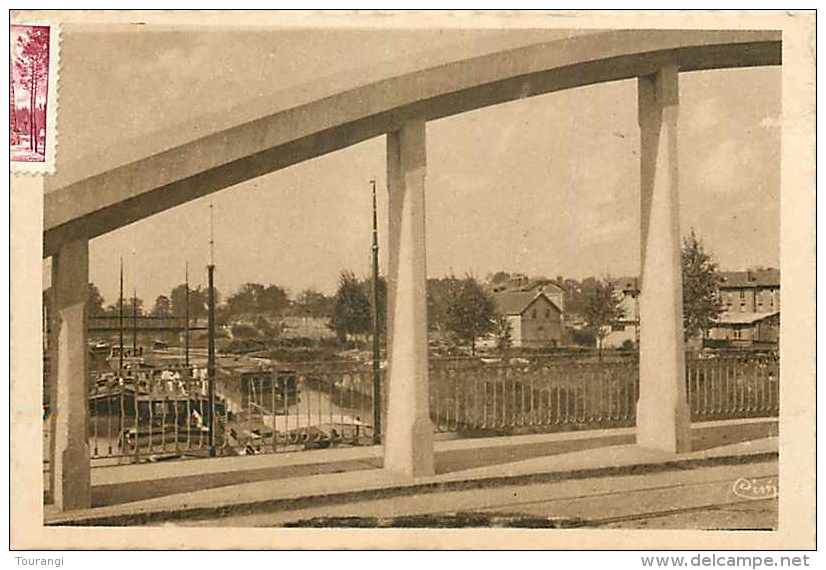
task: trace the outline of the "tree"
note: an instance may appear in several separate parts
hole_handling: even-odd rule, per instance
[[[689,235],[684,238],[681,255],[683,284],[683,316],[684,334],[686,339],[700,335],[704,337],[723,309],[719,297],[719,278],[717,274],[717,265],[714,261],[711,254],[705,250],[702,240],[698,238],[692,228]]]
[[[199,286],[190,290],[190,316],[196,319],[207,318],[208,314],[209,296],[209,291],[208,287]],[[215,287],[213,288],[214,302],[217,309],[221,302],[221,294],[219,288]]]
[[[37,153],[39,152],[39,144],[37,126],[37,106],[38,88],[44,84],[48,71],[49,37],[49,28],[44,26],[34,26],[24,35],[18,37],[19,54],[15,62],[21,84],[29,96],[29,119],[30,149]]]
[[[571,278],[565,279],[559,284],[563,289],[563,300],[566,312],[570,314],[580,315],[584,315],[586,305],[589,297],[596,288],[598,281],[595,277],[586,277],[581,282]]]
[[[451,275],[443,278],[431,278],[427,280],[427,304],[428,324],[429,330],[439,331],[443,331],[447,329],[447,313],[449,302],[455,291],[461,287],[462,281]]]
[[[226,302],[230,315],[257,314],[265,313],[273,315],[279,315],[290,306],[288,291],[280,286],[272,284],[266,286],[259,283],[245,283],[233,294],[228,297]]]
[[[9,131],[11,144],[17,144],[16,133],[17,128],[16,109],[14,86],[14,82],[13,80],[9,82],[10,96],[10,103],[9,107],[10,113],[10,122]]]
[[[303,315],[317,317],[324,317],[328,318],[332,316],[333,308],[333,300],[315,289],[309,288],[300,293],[293,304],[293,308],[299,315]]]
[[[277,285],[272,284],[259,291],[256,301],[258,311],[269,313],[275,315],[282,313],[290,304],[289,296],[285,289]]]
[[[115,317],[119,316],[120,307],[118,301],[116,301],[106,306],[103,312],[103,316],[110,316]],[[124,299],[124,306],[123,308],[125,316],[129,314],[129,308],[126,299]]]
[[[226,302],[232,315],[238,315],[258,312],[260,299],[266,289],[264,285],[257,283],[245,283],[240,287],[238,291],[228,297]]]
[[[384,334],[386,330],[387,300],[387,284],[385,278],[380,276],[378,282],[378,325],[380,334]],[[367,296],[370,305],[371,315],[371,332],[372,330],[372,316],[373,294],[373,284],[372,277],[367,277],[363,282],[362,286]]]
[[[93,283],[89,283],[88,288],[88,298],[86,307],[87,315],[90,316],[103,316],[105,312],[104,307],[104,300],[97,286]]]
[[[593,334],[596,340],[600,361],[602,358],[603,342],[609,331],[609,327],[624,316],[624,312],[621,306],[621,299],[616,293],[609,277],[602,280],[594,280],[594,286],[587,293],[583,314],[587,327]]]
[[[187,310],[186,305],[187,303],[186,284],[180,284],[172,288],[169,296],[170,300],[172,313],[176,317],[185,317]],[[192,309],[192,300],[190,295],[190,312]]]
[[[449,296],[446,314],[446,326],[457,338],[470,344],[471,354],[475,356],[475,344],[477,339],[494,330],[495,306],[492,296],[471,276],[467,276],[458,287],[451,289]]]
[[[231,317],[228,306],[226,304],[218,305],[216,302],[215,317],[216,325],[222,326],[230,323]]]
[[[512,329],[511,324],[506,315],[498,315],[495,320],[495,332],[497,340],[497,347],[499,351],[504,352],[510,349],[512,345]]]
[[[510,273],[501,270],[494,273],[490,274],[486,277],[486,282],[492,287],[499,285],[507,284],[511,277]]]
[[[259,315],[256,319],[254,325],[260,334],[266,337],[277,337],[280,333],[280,329],[277,327],[272,325],[263,315]]]
[[[582,346],[591,347],[596,345],[596,339],[592,330],[588,328],[583,328],[581,329],[571,329],[570,332],[572,342],[578,346]]]
[[[129,298],[124,300],[124,314],[130,317],[134,314],[138,316],[143,316],[143,300],[135,296]]]
[[[208,314],[208,288],[200,286],[194,288],[190,287],[189,292],[189,313],[190,319],[206,318]],[[184,318],[187,310],[186,307],[186,284],[182,283],[172,289],[169,296],[171,307],[171,312],[175,317]],[[217,307],[220,302],[220,292],[215,288],[215,303]]]
[[[156,317],[170,317],[172,314],[172,304],[170,298],[164,295],[159,295],[156,299],[153,307],[150,313],[151,316]]]
[[[351,334],[363,334],[370,330],[371,322],[371,312],[370,303],[365,290],[353,273],[349,271],[343,271],[339,277],[339,285],[336,295],[331,325],[340,340],[346,341]]]

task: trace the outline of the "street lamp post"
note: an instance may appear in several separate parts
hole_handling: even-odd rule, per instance
[[[208,282],[209,286],[208,295],[208,393],[209,419],[209,456],[216,456],[215,441],[215,324],[214,301],[214,264],[210,263],[208,266]]]
[[[132,355],[133,357],[137,356],[137,303],[136,288],[133,289],[132,308]]]
[[[215,439],[215,363],[215,306],[214,283],[214,242],[213,215],[212,204],[210,204],[210,262],[208,266],[208,362],[207,366],[208,376],[209,436],[208,434],[209,456],[216,456]]]
[[[378,293],[379,281],[378,235],[377,224],[376,189],[376,181],[371,179],[372,191],[373,223],[372,236],[372,268],[373,272],[372,303],[373,312],[372,317],[373,357],[372,366],[373,398],[373,442],[376,446],[381,444],[381,412],[382,408],[381,389],[380,352]]]

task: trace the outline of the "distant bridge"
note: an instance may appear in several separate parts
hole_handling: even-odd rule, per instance
[[[123,330],[128,332],[134,330],[142,332],[184,332],[186,328],[186,319],[178,317],[136,316],[124,315],[122,322]],[[121,318],[117,316],[88,316],[88,332],[118,332],[121,328]],[[196,331],[207,330],[206,324],[194,324],[190,322],[189,331]]]

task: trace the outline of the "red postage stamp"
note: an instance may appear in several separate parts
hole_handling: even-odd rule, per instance
[[[57,139],[56,127],[58,62],[60,35],[56,24],[12,24],[10,32],[10,91],[9,126],[11,171],[15,173],[48,174],[53,173]]]

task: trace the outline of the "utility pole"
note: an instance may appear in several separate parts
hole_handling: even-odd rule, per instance
[[[119,378],[122,377],[123,363],[124,333],[124,325],[123,318],[124,320],[123,303],[123,260],[121,255],[120,262],[120,271],[119,294],[119,345],[118,349],[119,357],[119,363],[118,368]]]
[[[215,439],[215,320],[214,272],[215,267],[214,262],[214,234],[213,205],[210,203],[210,258],[208,268],[208,378],[209,434],[208,440],[209,446],[209,456],[216,456]]]
[[[372,234],[372,261],[373,277],[372,298],[373,312],[372,316],[373,356],[372,368],[373,376],[373,442],[376,446],[381,444],[381,414],[382,410],[381,387],[380,354],[378,291],[379,283],[379,255],[377,220],[376,191],[376,181],[371,179],[372,191],[373,223]]]
[[[185,365],[189,375],[189,368],[190,362],[189,358],[190,354],[190,316],[189,312],[190,298],[188,271],[188,260],[185,267]]]

